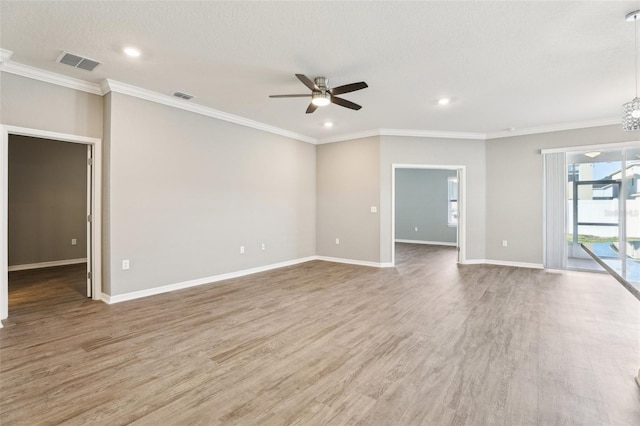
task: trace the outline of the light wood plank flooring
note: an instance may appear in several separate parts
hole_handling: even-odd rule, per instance
[[[457,266],[452,248],[398,244],[396,268],[380,269],[316,261],[219,283],[113,305],[88,300],[72,287],[85,279],[82,267],[67,267],[65,284],[56,270],[25,274],[10,285],[10,316],[0,334],[0,425],[70,424],[201,425],[231,424],[298,425],[640,425],[640,391],[633,379],[640,365],[640,304],[609,275],[574,272],[564,273],[484,265]]]

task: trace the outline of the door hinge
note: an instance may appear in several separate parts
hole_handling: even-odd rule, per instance
[[[90,222],[92,222],[92,215],[88,215],[87,217],[87,221]]]
[[[92,273],[90,272],[87,273],[87,278],[90,279],[92,278]]]
[[[92,166],[93,164],[93,160],[92,158],[88,158],[87,161],[87,165]]]

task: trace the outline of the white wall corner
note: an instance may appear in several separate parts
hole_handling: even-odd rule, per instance
[[[100,86],[100,90],[103,96],[110,92],[111,92],[110,83],[109,84],[110,80],[108,79],[104,79],[106,80],[101,81],[99,85]]]

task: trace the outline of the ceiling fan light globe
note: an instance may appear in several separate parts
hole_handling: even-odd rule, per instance
[[[312,96],[312,104],[313,104],[319,107],[328,105],[330,102],[330,95],[327,93],[314,93]]]

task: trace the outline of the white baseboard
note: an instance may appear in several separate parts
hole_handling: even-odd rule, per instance
[[[351,259],[339,258],[323,256],[315,256],[315,259],[325,261],[331,262],[348,264],[361,266],[378,267],[378,268],[383,267],[391,267],[394,266],[390,263],[383,263],[368,261],[364,261]]]
[[[336,258],[321,256],[311,256],[303,258],[297,259],[245,270],[197,279],[133,292],[112,296],[102,292],[101,300],[108,304],[112,304],[146,297],[173,291],[221,281],[276,269],[315,260],[349,264],[362,266],[381,267],[393,267],[392,263],[381,263],[348,259]]]
[[[314,256],[307,257],[268,265],[224,274],[196,279],[138,291],[113,296],[103,293],[101,300],[108,304],[112,304],[136,299],[178,290],[221,281],[271,270],[306,262],[317,259]]]
[[[504,266],[518,267],[522,268],[539,269],[544,269],[542,264],[521,262],[505,261],[500,260],[482,259],[469,259],[461,263],[466,265],[483,264],[491,265]]]
[[[67,265],[78,264],[87,262],[87,258],[79,258],[75,259],[71,259],[55,261],[44,262],[28,264],[14,265],[8,266],[8,271],[15,271],[35,269]]]
[[[452,242],[442,242],[432,241],[414,240],[400,239],[396,239],[395,242],[399,243],[420,244],[429,245],[450,246],[456,247],[458,243]]]
[[[465,265],[471,265],[484,264],[487,262],[483,259],[467,259],[462,262],[459,263]]]

